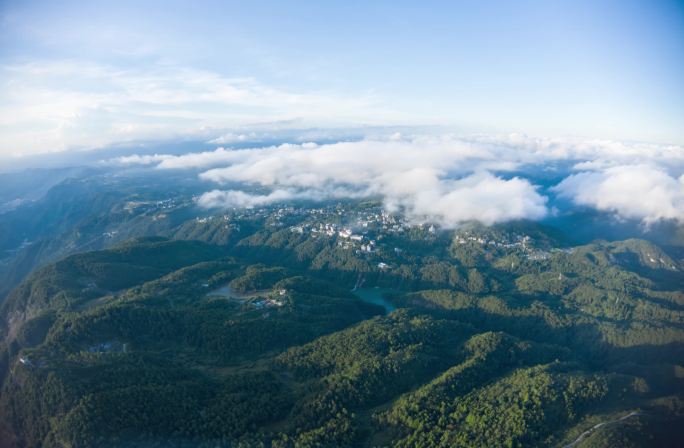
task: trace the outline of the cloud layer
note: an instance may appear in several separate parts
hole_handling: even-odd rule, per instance
[[[297,199],[380,197],[387,209],[402,212],[415,221],[432,221],[449,228],[465,221],[476,220],[488,224],[517,219],[540,219],[550,214],[549,195],[566,198],[576,205],[592,207],[624,218],[641,220],[647,224],[660,219],[684,220],[684,147],[616,142],[552,139],[534,139],[519,135],[500,137],[477,136],[468,138],[459,138],[447,135],[425,135],[406,137],[394,133],[383,138],[318,145],[313,143],[293,144],[234,150],[224,148],[182,155],[131,156],[117,159],[114,163],[152,165],[159,169],[199,169],[201,178],[219,185],[246,185],[269,193],[252,194],[239,190],[214,190],[204,194],[198,202],[205,207],[234,207],[255,206]],[[563,180],[547,191],[535,184],[542,173],[550,171]]]
[[[572,175],[561,182],[555,189],[561,196],[571,199],[575,204],[593,207],[599,210],[612,212],[624,218],[639,219],[648,224],[661,219],[675,219],[684,222],[684,174],[675,179],[662,169],[647,165],[622,165],[589,172],[587,171]]]
[[[294,199],[305,198],[305,196],[298,195],[289,191],[278,189],[266,195],[257,195],[251,194],[238,190],[227,190],[229,191],[214,190],[204,193],[198,200],[199,205],[206,208],[239,208],[261,206],[277,202],[289,201]]]
[[[316,198],[380,196],[388,208],[402,211],[415,220],[429,220],[448,226],[467,220],[477,219],[489,224],[496,222],[527,217],[540,218],[546,214],[545,200],[527,180],[516,178],[507,180],[490,174],[489,170],[510,170],[517,166],[514,161],[498,161],[495,155],[470,144],[448,140],[438,142],[426,139],[400,141],[393,139],[383,141],[346,142],[319,146],[313,144],[285,145],[255,150],[226,151],[182,156],[161,161],[160,168],[219,163],[230,163],[225,167],[211,169],[201,174],[201,178],[221,184],[238,182],[273,188],[285,188],[299,192],[291,196]],[[258,202],[267,198],[257,197]]]
[[[71,149],[91,149],[124,142],[182,137],[202,138],[230,126],[247,126],[266,121],[294,122],[305,119],[310,125],[334,126],[343,123],[385,123],[399,118],[396,113],[380,105],[372,95],[345,96],[332,92],[312,91],[302,92],[270,86],[252,78],[233,78],[209,71],[168,64],[153,64],[137,69],[124,68],[76,60],[39,60],[28,63],[0,65],[0,126],[3,130],[3,138],[0,142],[0,156],[53,152]],[[213,136],[219,145],[250,138],[251,131]]]

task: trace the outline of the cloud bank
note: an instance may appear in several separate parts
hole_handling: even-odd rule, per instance
[[[571,199],[575,204],[593,207],[599,210],[612,212],[623,218],[638,219],[647,224],[664,219],[672,219],[684,221],[684,174],[675,179],[662,169],[647,165],[622,165],[589,172],[583,172],[572,175],[562,181],[555,189],[563,197]]]
[[[489,224],[518,219],[542,219],[550,213],[550,196],[556,195],[578,206],[592,207],[628,219],[637,219],[647,224],[662,219],[684,220],[684,148],[668,145],[558,139],[535,139],[519,135],[501,137],[477,136],[466,138],[443,135],[423,135],[407,137],[393,133],[382,138],[319,145],[314,143],[288,144],[246,149],[219,148],[215,150],[181,155],[132,156],[116,159],[113,163],[151,165],[158,169],[199,169],[201,178],[214,184],[234,186],[228,191],[214,190],[201,196],[199,204],[206,207],[248,207],[299,199],[315,199],[379,197],[388,210],[402,212],[415,221],[432,221],[451,228],[465,221],[476,220]],[[537,184],[540,173],[550,171],[562,180],[546,190]],[[251,194],[234,188],[235,184],[269,192],[265,194]]]
[[[384,141],[346,142],[320,146],[313,144],[293,145],[289,144],[255,150],[217,151],[210,153],[187,155],[165,160],[158,164],[160,168],[209,165],[219,162],[229,162],[228,166],[208,170],[199,175],[204,179],[221,184],[238,182],[272,188],[288,188],[294,198],[382,197],[387,208],[406,213],[409,218],[437,222],[444,226],[450,226],[463,221],[477,219],[488,224],[519,218],[542,218],[546,213],[545,200],[527,180],[516,178],[506,179],[492,175],[489,170],[510,170],[517,166],[515,162],[497,160],[496,155],[466,143],[447,140],[438,143],[428,139],[401,141],[391,139]],[[260,202],[268,198],[256,197],[256,201]],[[233,204],[231,192],[229,204]]]
[[[202,139],[227,127],[244,127],[247,131],[214,136],[216,144],[238,142],[254,136],[249,127],[256,123],[271,122],[291,123],[303,120],[312,125],[333,126],[343,124],[375,123],[383,124],[405,117],[383,106],[370,94],[354,96],[327,91],[297,91],[271,86],[253,78],[232,78],[210,71],[169,64],[151,64],[135,69],[106,65],[80,60],[37,60],[30,63],[0,64],[0,125],[3,129],[3,138],[0,142],[0,156],[36,154],[74,149],[90,149],[128,142],[190,137]]]
[[[305,197],[289,191],[278,189],[266,195],[257,195],[251,194],[238,190],[227,190],[229,191],[214,190],[204,193],[198,200],[199,205],[206,208],[248,208],[266,205],[276,202],[282,202]]]

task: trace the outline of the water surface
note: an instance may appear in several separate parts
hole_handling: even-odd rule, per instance
[[[396,306],[384,298],[384,294],[388,294],[394,292],[393,290],[386,288],[380,288],[377,287],[373,288],[357,288],[351,292],[364,302],[366,302],[381,306],[385,309],[386,313],[390,313],[396,309]]]

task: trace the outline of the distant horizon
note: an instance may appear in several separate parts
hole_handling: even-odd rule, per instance
[[[410,125],[376,126],[370,125],[360,125],[345,127],[307,127],[267,132],[266,127],[246,136],[243,128],[232,128],[209,132],[204,138],[197,135],[188,135],[160,138],[113,142],[102,146],[65,148],[35,153],[13,154],[0,154],[0,173],[29,169],[53,168],[75,166],[81,164],[85,166],[113,157],[131,154],[179,154],[223,148],[229,149],[258,148],[274,144],[290,143],[297,144],[307,142],[342,142],[387,137],[399,130],[405,131],[405,135],[422,135],[449,136],[467,139],[481,137],[495,140],[518,136],[538,140],[547,140],[585,142],[611,142],[628,145],[651,145],[674,148],[684,153],[684,145],[674,142],[637,139],[610,139],[578,134],[551,134],[520,132],[496,132],[435,125],[416,126]],[[222,140],[229,135],[231,140]]]
[[[198,4],[181,2],[79,2],[7,1],[0,8],[0,130],[0,164],[19,156],[102,148],[142,142],[209,141],[250,130],[355,129],[405,126],[456,129],[461,134],[525,134],[540,138],[565,137],[684,145],[684,3],[662,0],[653,2],[626,1],[502,2],[434,2],[421,8],[402,2],[374,2],[370,4],[326,4],[261,2],[246,4],[205,1]]]
[[[672,220],[684,223],[684,3],[673,1],[619,1],[491,2],[432,3],[430,9],[401,2],[313,5],[304,2],[243,4],[206,1],[196,5],[182,2],[52,3],[39,1],[7,2],[1,11],[0,96],[0,173],[36,168],[85,166],[167,173],[186,171],[207,186],[197,202],[207,208],[243,207],[306,199],[382,197],[384,206],[417,219],[428,218],[448,228],[473,219],[489,224],[520,219],[540,220],[553,215],[558,198],[579,209],[586,207],[647,225]]]

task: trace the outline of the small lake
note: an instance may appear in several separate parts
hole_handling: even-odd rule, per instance
[[[386,313],[390,313],[396,309],[397,307],[383,297],[384,294],[389,293],[396,292],[392,290],[385,288],[357,288],[351,292],[361,300],[365,302],[370,303],[381,306],[385,309]]]

